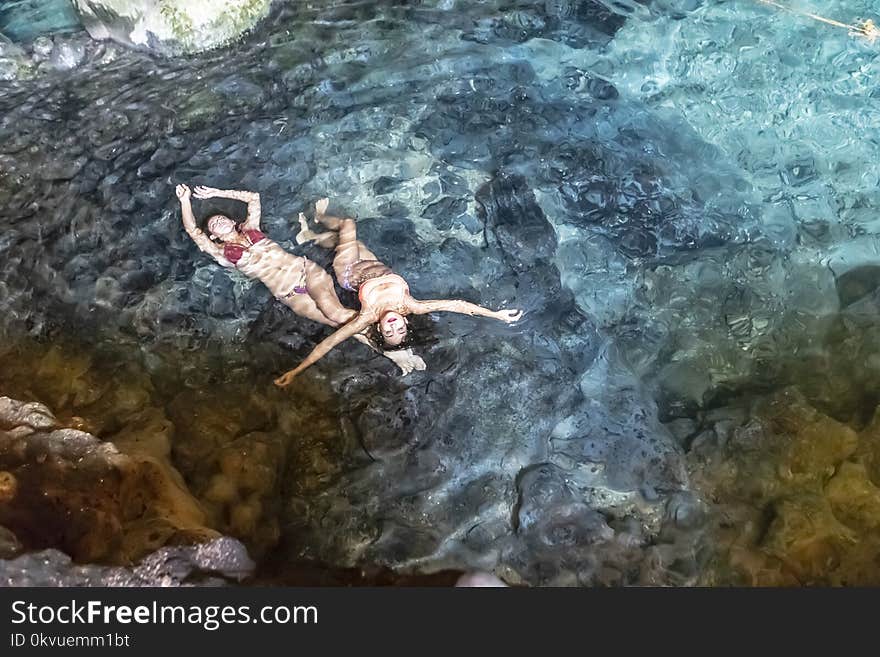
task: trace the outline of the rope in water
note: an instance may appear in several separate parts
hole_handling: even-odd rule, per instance
[[[880,37],[880,28],[870,19],[858,23],[848,24],[813,13],[795,9],[781,4],[772,0],[757,0],[759,2],[799,16],[807,17],[830,25],[843,28],[848,30],[851,36],[856,36],[863,37],[872,43]]]

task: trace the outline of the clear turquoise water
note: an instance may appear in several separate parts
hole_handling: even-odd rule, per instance
[[[737,489],[712,496],[716,462],[740,463],[734,434],[760,426],[760,404],[792,385],[812,408],[862,431],[878,403],[877,139],[876,78],[880,45],[756,2],[630,3],[548,2],[287,3],[242,43],[222,51],[170,62],[131,52],[0,88],[4,215],[3,333],[11,337],[69,336],[100,350],[109,344],[126,350],[157,385],[150,401],[181,427],[175,462],[200,496],[218,467],[218,449],[261,430],[286,447],[278,486],[261,492],[266,523],[280,525],[284,554],[345,567],[367,563],[405,570],[486,568],[530,583],[694,583],[714,568],[705,553],[717,549],[717,515],[768,517],[775,496],[816,494],[816,490],[779,488],[741,508]],[[258,190],[263,194],[267,232],[293,249],[291,219],[322,195],[362,220],[367,241],[426,297],[462,296],[488,305],[522,305],[530,318],[514,333],[448,316],[433,319],[423,348],[430,371],[406,381],[353,346],[320,367],[313,382],[331,401],[306,411],[269,388],[270,377],[301,357],[324,334],[283,314],[259,286],[219,270],[194,250],[180,229],[170,185],[179,181]],[[249,389],[266,409],[258,423],[207,439],[185,411],[205,396],[229,413],[230,390]],[[524,234],[497,245],[493,226],[512,213],[546,218],[558,241],[549,258]],[[870,3],[805,3],[797,6],[847,22],[876,17]],[[309,412],[325,418],[333,448],[302,438]],[[526,184],[485,191],[500,172]],[[747,540],[758,552],[778,549],[758,538]],[[775,446],[770,428],[754,453]]]
[[[0,33],[15,41],[22,42],[29,41],[38,35],[73,31],[79,28],[79,19],[70,0],[7,0],[0,5]]]

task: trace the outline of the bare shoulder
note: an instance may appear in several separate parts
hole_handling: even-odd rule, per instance
[[[379,316],[379,312],[373,305],[368,302],[362,302],[361,308],[355,321],[362,323],[365,328],[374,323],[378,322]]]

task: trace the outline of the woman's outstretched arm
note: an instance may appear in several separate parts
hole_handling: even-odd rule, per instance
[[[241,201],[247,203],[247,218],[243,225],[244,229],[259,230],[261,217],[261,203],[259,193],[246,191],[226,190],[203,186],[197,186],[194,191],[194,196],[199,199],[220,198],[226,198]]]
[[[524,315],[522,310],[504,310],[494,311],[472,303],[460,300],[428,300],[422,301],[410,298],[407,302],[407,306],[412,314],[424,314],[443,311],[469,315],[487,317],[510,323],[518,321]]]
[[[371,324],[372,320],[368,317],[358,316],[317,345],[306,359],[298,366],[275,380],[275,384],[282,388],[289,385],[297,375],[319,360],[328,353],[336,346],[345,340],[358,334]]]
[[[190,200],[191,194],[190,188],[184,184],[179,184],[176,189],[176,194],[180,202],[183,220],[183,224],[186,231],[196,244],[200,250],[206,253],[212,257],[220,264],[226,267],[234,266],[224,256],[223,248],[212,242],[208,236],[201,230],[197,227]]]

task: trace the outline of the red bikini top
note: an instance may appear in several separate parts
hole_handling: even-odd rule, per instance
[[[224,257],[235,266],[240,259],[249,247],[242,246],[238,244],[228,243],[224,245]],[[265,239],[265,235],[259,230],[247,229],[242,232],[249,241],[251,246],[255,244],[261,240]]]

